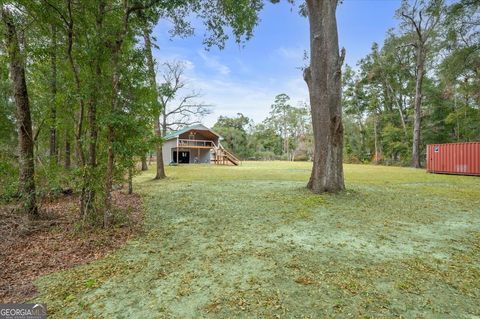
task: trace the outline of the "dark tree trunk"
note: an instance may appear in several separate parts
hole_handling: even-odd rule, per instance
[[[156,81],[155,69],[152,52],[152,48],[150,36],[150,30],[144,28],[144,33],[145,49],[147,57],[147,63],[150,79],[150,84],[154,90],[155,94],[155,100],[157,108],[155,112],[154,127],[155,133],[159,141],[162,136],[162,130],[160,123],[160,114],[162,114],[162,110],[160,104],[158,100],[158,93]],[[162,142],[158,141],[156,147],[156,160],[157,164],[156,173],[155,179],[163,179],[166,177],[163,159]]]
[[[98,95],[101,89],[100,86],[102,72],[101,63],[103,44],[102,40],[103,36],[103,25],[105,10],[105,5],[104,1],[100,1],[97,8],[96,25],[96,29],[97,47],[99,51],[95,56],[94,60],[95,70],[92,91],[88,107],[88,116],[89,136],[88,155],[87,168],[84,177],[81,199],[81,214],[84,221],[89,217],[93,217],[95,211],[95,207],[94,203],[96,194],[94,185],[95,171],[97,164],[97,141],[98,137],[97,114]]]
[[[85,104],[82,95],[81,84],[80,80],[79,71],[73,57],[73,55],[74,27],[74,22],[72,12],[72,0],[67,0],[68,18],[69,18],[67,26],[67,53],[68,59],[72,72],[74,76],[76,93],[77,94],[80,108],[79,108],[77,116],[77,128],[75,134],[75,149],[76,161],[78,166],[84,166],[85,162],[85,157],[82,142],[83,127],[84,115],[84,108]]]
[[[307,187],[315,193],[330,192],[337,192],[344,189],[343,158],[343,132],[341,98],[341,69],[344,57],[344,49],[340,55],[339,49],[336,16],[337,0],[307,0],[308,14],[310,26],[310,66],[305,69],[304,77],[309,89],[310,100],[314,138],[313,166],[311,176]]]
[[[133,171],[132,167],[129,167],[128,172],[128,194],[132,194],[133,192]]]
[[[113,145],[114,139],[114,128],[113,123],[107,123],[107,161],[105,185],[105,205],[104,220],[103,224],[105,228],[110,226],[113,217],[112,204],[112,198],[111,194],[113,185],[114,167],[115,162]],[[120,47],[118,50],[113,52],[112,63],[113,74],[112,77],[112,102],[110,111],[112,114],[116,112],[117,106],[117,101],[118,87],[120,75],[119,64],[119,53]]]
[[[68,129],[66,129],[65,136],[65,154],[64,165],[65,169],[69,170],[71,167],[71,149],[70,138],[69,134]]]
[[[10,74],[13,85],[13,90],[16,108],[16,112],[19,144],[19,166],[20,170],[19,179],[19,188],[22,198],[22,211],[28,214],[32,217],[38,217],[38,211],[36,201],[36,194],[34,177],[35,173],[34,162],[34,145],[29,101],[25,75],[24,61],[21,53],[15,24],[9,11],[2,6],[2,18],[5,24],[6,30],[6,43],[10,66]]]
[[[141,162],[141,170],[143,171],[147,171],[148,169],[147,156],[146,153],[143,157],[142,155]]]
[[[56,26],[52,24],[52,41],[51,64],[51,91],[52,97],[50,113],[50,121],[51,119],[50,128],[50,143],[49,152],[50,160],[51,164],[57,164],[58,160],[57,143],[56,117],[56,106],[57,84],[57,35]]]
[[[420,150],[421,130],[422,112],[421,108],[422,102],[422,88],[424,73],[425,55],[423,45],[417,43],[416,72],[416,88],[415,92],[414,113],[413,137],[412,154],[412,167],[419,168],[421,167],[420,158]]]
[[[378,137],[378,124],[377,115],[375,112],[374,117],[374,144],[375,152],[374,163],[377,164],[380,162],[381,158],[382,158],[380,145]]]

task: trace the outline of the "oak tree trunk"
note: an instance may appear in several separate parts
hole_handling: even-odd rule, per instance
[[[341,98],[341,72],[345,51],[340,55],[339,49],[336,16],[337,0],[307,0],[308,15],[310,26],[310,66],[305,69],[304,78],[308,86],[309,90],[314,140],[313,166],[310,179],[307,187],[315,193],[330,192],[337,192],[344,189],[343,158],[343,132]]]
[[[150,31],[145,27],[144,32],[145,49],[147,57],[147,62],[148,70],[150,78],[150,84],[154,90],[155,102],[156,108],[155,112],[154,125],[154,129],[157,139],[160,140],[162,136],[162,131],[160,123],[160,115],[162,111],[160,104],[158,100],[158,93],[156,81],[155,68],[152,52],[152,48],[150,36]],[[166,177],[163,159],[162,142],[158,140],[156,147],[156,163],[157,161],[156,174],[155,179],[163,179]]]
[[[34,161],[34,145],[29,100],[25,76],[25,66],[23,57],[21,52],[16,29],[13,19],[8,9],[2,7],[2,18],[5,24],[6,30],[6,35],[5,35],[7,51],[10,64],[10,76],[12,81],[14,97],[16,108],[16,115],[18,132],[19,152],[19,166],[20,170],[19,177],[19,188],[22,198],[21,202],[22,206],[22,212],[29,214],[32,217],[38,217],[38,209],[36,203],[36,194],[34,176],[35,172]]]

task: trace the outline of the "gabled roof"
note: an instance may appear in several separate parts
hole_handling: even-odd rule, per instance
[[[166,142],[166,140],[170,140],[174,138],[177,138],[178,136],[191,130],[206,131],[208,131],[217,136],[221,139],[220,135],[209,128],[201,124],[195,124],[197,125],[188,126],[176,131],[171,132],[164,136],[163,138]]]

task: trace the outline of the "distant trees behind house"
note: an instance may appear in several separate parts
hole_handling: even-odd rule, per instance
[[[280,159],[287,160],[309,160],[312,152],[312,142],[311,121],[307,105],[298,106],[296,107],[291,105],[290,98],[287,94],[283,93],[276,96],[271,106],[269,116],[262,123],[255,124],[253,120],[240,113],[233,117],[220,116],[212,129],[223,137],[222,145],[243,159],[268,160]]]

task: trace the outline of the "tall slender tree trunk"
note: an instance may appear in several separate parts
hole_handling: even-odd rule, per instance
[[[101,89],[100,85],[102,73],[101,64],[102,55],[104,43],[102,42],[103,36],[103,24],[105,12],[105,1],[99,1],[97,10],[96,23],[96,38],[97,42],[96,46],[98,51],[94,59],[94,77],[92,91],[88,106],[88,117],[89,135],[88,152],[87,169],[85,170],[81,200],[81,209],[82,219],[85,221],[88,216],[93,216],[95,212],[95,205],[94,205],[96,193],[95,186],[94,187],[95,172],[97,165],[97,141],[98,137],[97,114],[98,95]]]
[[[74,23],[72,11],[72,0],[67,0],[68,21],[66,26],[67,32],[67,53],[68,61],[74,76],[76,93],[80,107],[77,114],[77,119],[75,134],[75,156],[76,162],[78,166],[83,167],[85,163],[85,157],[82,142],[83,127],[84,115],[84,111],[85,105],[84,100],[82,96],[81,84],[80,80],[79,71],[73,57],[74,29]]]
[[[413,134],[412,157],[412,167],[419,168],[421,167],[420,158],[420,150],[421,130],[422,112],[421,108],[422,102],[422,87],[424,76],[425,53],[422,45],[418,44],[417,50],[416,65],[416,85],[414,107],[414,117]]]
[[[374,163],[377,164],[379,163],[381,156],[380,147],[378,139],[378,126],[377,115],[375,112],[374,117],[374,144],[375,152]]]
[[[114,40],[106,45],[110,48],[112,67],[111,94],[111,103],[110,114],[114,114],[118,111],[120,74],[120,61],[122,45],[128,30],[130,14],[134,11],[129,5],[129,1],[123,1],[123,24],[122,29],[117,31]],[[109,227],[112,222],[113,217],[112,204],[112,192],[115,163],[113,144],[115,137],[115,128],[113,122],[108,122],[107,127],[107,162],[105,182],[105,203],[104,222],[103,220],[104,227]]]
[[[65,153],[64,164],[64,168],[68,170],[71,168],[71,148],[70,137],[68,129],[66,129],[65,132]]]
[[[150,84],[155,93],[155,102],[156,108],[154,122],[154,128],[156,136],[160,140],[162,136],[162,129],[160,124],[160,114],[162,114],[162,108],[158,100],[158,93],[156,81],[155,68],[152,51],[152,48],[150,36],[150,30],[145,27],[144,32],[145,49],[147,57],[147,63],[150,79]],[[162,146],[163,142],[158,141],[156,147],[156,160],[157,164],[156,173],[155,179],[163,179],[166,177],[164,165],[163,156]],[[164,132],[166,128],[163,128]]]
[[[15,24],[9,11],[5,7],[1,7],[2,18],[6,27],[6,42],[10,65],[10,75],[13,85],[13,90],[16,108],[16,112],[19,144],[19,166],[20,170],[19,179],[19,188],[22,198],[22,211],[28,214],[32,217],[38,217],[38,209],[36,203],[36,193],[34,175],[35,175],[34,158],[34,145],[29,100],[25,76],[25,66],[20,47]]]
[[[409,136],[408,135],[407,132],[407,128],[405,118],[405,116],[403,112],[403,108],[400,101],[402,101],[402,97],[400,94],[400,98],[397,98],[397,95],[390,83],[388,83],[388,80],[384,80],[391,94],[391,98],[395,105],[396,105],[399,112],[400,119],[405,137]]]
[[[130,167],[128,169],[128,194],[132,194],[133,192],[133,169],[134,168]]]
[[[105,200],[104,227],[109,227],[112,221],[113,214],[112,207],[112,196],[111,194],[113,185],[114,165],[114,152],[113,145],[115,133],[113,123],[107,123],[107,163],[105,185]],[[112,79],[112,99],[110,113],[115,113],[117,109],[118,93],[118,86],[120,77],[119,62],[120,44],[118,50],[112,51],[112,68],[113,72]]]
[[[341,98],[341,68],[343,63],[345,51],[339,52],[337,24],[336,17],[337,0],[307,0],[308,14],[310,26],[310,66],[305,69],[304,78],[308,86],[309,90],[314,140],[313,166],[310,179],[307,187],[315,193],[330,192],[337,192],[344,189],[343,158],[343,132]]]
[[[50,113],[50,121],[51,119],[50,128],[50,143],[49,152],[50,160],[51,164],[56,164],[58,161],[57,140],[56,117],[56,106],[57,84],[57,35],[56,26],[52,24],[52,41],[51,64],[51,91],[52,97]]]

